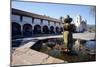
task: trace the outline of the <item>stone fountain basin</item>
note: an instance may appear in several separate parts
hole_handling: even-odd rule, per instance
[[[63,44],[63,40],[62,37],[57,37],[59,38],[55,37],[55,38],[51,38],[37,39],[34,40],[34,39],[31,40],[26,43],[23,43],[25,44],[21,46],[17,48],[16,48],[12,54],[12,63],[13,67],[15,65],[26,65],[37,64],[41,64],[56,63],[63,63],[67,61],[57,58],[55,57],[58,57],[60,55],[61,51],[60,50],[60,46],[64,45]],[[88,41],[85,43],[85,48],[89,50],[87,50],[88,52],[89,53],[90,53],[92,49],[92,54],[94,52],[95,55],[95,47],[93,46],[91,50],[91,43],[87,46],[86,44],[89,44],[87,43]],[[43,57],[46,56],[46,60],[48,58],[49,60],[44,62],[44,60],[43,59],[45,58],[41,59],[43,60],[43,63],[41,60],[41,62],[39,61],[34,61],[38,59],[39,59],[40,56],[40,59],[43,55]],[[57,61],[49,61],[50,59],[47,57],[49,56],[53,58],[58,59]],[[78,39],[74,39],[74,44],[75,46],[75,41]],[[80,42],[78,42],[79,44],[77,45],[80,45]],[[38,53],[39,55],[40,53],[39,57],[38,58]],[[94,44],[92,43],[94,45],[95,45],[95,41]],[[81,47],[76,48],[78,49]],[[74,46],[73,48],[75,48]],[[23,59],[24,57],[24,61]]]

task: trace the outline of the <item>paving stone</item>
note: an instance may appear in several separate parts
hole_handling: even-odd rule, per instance
[[[48,57],[48,55],[38,52],[34,50],[28,49],[29,50],[25,53],[23,53],[19,51],[15,52],[17,54],[12,54],[12,65],[26,65],[24,64],[28,65],[35,64],[40,64],[44,59]]]
[[[41,64],[45,64],[58,63],[64,63],[64,61],[57,58],[54,58],[50,56],[50,57],[44,60]]]
[[[15,52],[12,53],[11,64],[12,66],[19,65],[27,65],[40,64],[54,63],[60,63],[65,61],[55,58],[54,58],[46,54],[33,50],[28,47],[32,46],[34,43],[34,42],[30,42],[26,44],[25,45],[20,47],[13,51]]]

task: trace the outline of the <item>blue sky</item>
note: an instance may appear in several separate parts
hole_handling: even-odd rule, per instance
[[[32,2],[15,1],[12,1],[12,7],[18,9],[19,9],[33,13],[40,14],[41,15],[45,15],[55,18],[59,19],[62,15],[64,18],[67,14],[70,15],[74,20],[77,15],[81,15],[83,19],[86,19],[87,20],[87,24],[95,24],[95,17],[93,16],[91,11],[90,11],[93,6],[88,6],[84,5],[86,6],[80,5],[72,5],[68,4],[70,5],[66,4],[61,4],[47,3]]]

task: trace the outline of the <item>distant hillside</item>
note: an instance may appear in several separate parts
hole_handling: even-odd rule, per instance
[[[96,25],[89,25],[88,23],[87,27],[87,31],[90,32],[96,32]]]

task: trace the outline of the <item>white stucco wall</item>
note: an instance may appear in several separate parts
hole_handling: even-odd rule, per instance
[[[54,26],[54,22],[50,21],[50,26]]]
[[[20,16],[18,15],[11,15],[11,21],[14,22],[20,23]]]
[[[34,18],[34,25],[38,25],[36,24],[41,25],[41,19]]]
[[[87,27],[85,24],[82,23],[78,26],[77,27],[76,31],[78,32],[83,31],[84,28],[86,31]]]
[[[24,23],[22,24],[29,23],[27,24],[32,24],[32,17],[28,17],[24,16],[21,18],[23,18],[22,22]]]
[[[51,25],[52,26],[54,27],[54,31],[56,31],[56,27],[58,26],[59,28],[64,26],[62,25],[64,24],[60,24],[56,22],[56,23],[52,21],[44,20],[43,21],[41,25],[41,19],[35,18],[34,19],[33,24],[32,21],[32,17],[22,16],[22,22],[20,19],[20,15],[11,15],[11,20],[12,22],[16,22],[23,26],[23,25],[27,23],[32,25],[32,28],[33,30],[35,25],[40,25],[41,26],[41,30],[43,26],[46,25],[47,25],[49,29]]]
[[[43,26],[46,25],[48,26],[48,20],[43,20]]]
[[[56,23],[56,27],[60,27],[59,23]]]

